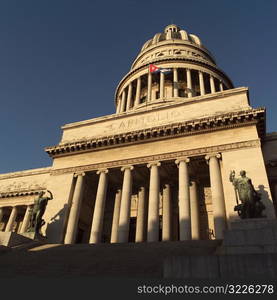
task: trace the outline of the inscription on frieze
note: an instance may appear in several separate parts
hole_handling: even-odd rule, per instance
[[[151,113],[153,114],[148,115],[120,121],[114,122],[106,126],[105,131],[105,132],[112,131],[119,131],[129,129],[138,128],[142,128],[147,126],[156,125],[162,123],[166,121],[170,121],[174,120],[176,121],[184,119],[185,114],[185,110],[179,109],[179,110]]]

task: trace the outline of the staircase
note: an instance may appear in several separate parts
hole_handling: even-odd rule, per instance
[[[30,276],[41,277],[70,278],[83,276],[90,277],[103,277],[116,278],[120,277],[137,278],[163,278],[163,263],[165,259],[174,256],[199,255],[212,255],[221,244],[222,240],[211,240],[203,241],[199,240],[197,241],[183,241],[142,243],[110,244],[77,244],[73,245],[55,244],[44,244],[40,242],[34,242],[30,244],[14,247],[9,251],[4,251],[0,252],[0,278],[26,277]]]

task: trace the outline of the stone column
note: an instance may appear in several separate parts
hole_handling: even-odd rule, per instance
[[[93,215],[93,219],[91,229],[90,238],[89,243],[100,243],[102,234],[103,224],[104,211],[105,207],[107,188],[108,179],[107,176],[108,170],[106,169],[102,169],[104,170],[98,170],[97,173],[99,175],[99,179],[96,197]]]
[[[125,108],[126,100],[126,93],[125,88],[122,93],[121,103],[120,112],[124,112]]]
[[[218,159],[222,156],[216,152],[212,154],[206,155],[205,159],[209,162],[210,181],[211,185],[211,190],[213,209],[215,236],[216,239],[223,239],[223,232],[226,227],[226,215],[223,188],[221,173],[219,162]]]
[[[169,184],[165,184],[163,190],[163,194],[162,198],[163,202],[162,207],[163,214],[162,219],[162,240],[165,241],[170,241],[172,238],[172,216],[171,197],[171,188]]]
[[[197,184],[195,180],[192,180],[190,186],[190,198],[191,218],[191,232],[192,238],[193,240],[197,240],[200,239],[200,229],[199,210],[199,204],[197,190]]]
[[[132,191],[132,176],[131,171],[135,168],[132,166],[126,166],[121,168],[121,171],[124,171],[124,175],[122,189],[122,194],[120,210],[119,222],[118,235],[118,242],[120,243],[124,243],[128,242],[129,234],[130,212],[131,201]]]
[[[0,207],[0,223],[1,223],[4,213],[4,208],[2,207]]]
[[[113,215],[112,227],[111,234],[111,243],[117,243],[118,241],[118,229],[120,212],[120,208],[122,193],[121,189],[118,189],[115,196],[114,208]]]
[[[145,241],[145,236],[144,236],[146,225],[147,220],[146,219],[146,196],[145,187],[140,187],[138,194],[138,210],[137,214],[136,231],[135,241],[137,242],[141,242]]]
[[[25,214],[24,217],[20,231],[20,233],[23,233],[27,231],[31,216],[32,210],[32,205],[28,205],[26,208]]]
[[[152,85],[152,73],[150,72],[148,72],[148,84],[147,97],[147,101],[149,102],[151,101]]]
[[[147,167],[151,169],[150,170],[149,196],[148,223],[147,241],[150,242],[159,241],[159,198],[160,184],[158,167],[162,164],[159,162],[152,162],[147,165]]]
[[[69,215],[67,227],[64,242],[66,244],[74,244],[76,239],[77,232],[77,228],[80,214],[81,207],[83,195],[83,189],[84,179],[85,173],[77,173],[73,175],[76,177],[76,183],[74,191],[70,210]]]
[[[164,98],[164,88],[165,74],[162,72],[160,72],[160,98]]]
[[[173,97],[178,97],[178,70],[177,68],[173,68]]]
[[[211,75],[210,76],[210,85],[211,93],[215,93],[216,92],[215,89],[214,77]]]
[[[15,221],[17,216],[18,209],[15,205],[12,209],[8,222],[6,227],[5,232],[9,232],[12,231],[14,224]]]
[[[132,82],[131,82],[128,87],[128,93],[127,100],[126,111],[129,111],[131,107],[131,102],[132,98],[131,100],[132,92]]]
[[[189,181],[189,176],[187,163],[189,162],[189,158],[180,158],[175,161],[179,168],[179,224],[179,229],[180,239],[181,241],[186,240],[190,240],[191,238],[191,227],[190,204]]]
[[[192,84],[191,77],[191,73],[190,69],[187,68],[186,70],[187,84],[188,92],[188,96],[189,98],[192,97]]]
[[[136,93],[134,107],[138,106],[139,104],[140,99],[141,87],[141,77],[139,77],[138,79],[137,77],[137,82]]]
[[[223,84],[221,80],[220,83],[220,91],[223,91]]]
[[[205,91],[204,82],[203,73],[202,71],[198,71],[199,75],[199,81],[200,89],[200,93],[201,97],[203,95],[205,95]]]

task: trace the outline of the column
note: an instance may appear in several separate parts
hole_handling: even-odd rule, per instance
[[[1,223],[4,213],[4,208],[2,207],[0,207],[0,223]]]
[[[145,187],[140,187],[138,194],[138,209],[136,227],[136,232],[135,241],[138,242],[143,242],[145,239],[144,232],[145,234],[146,222],[146,194]]]
[[[122,93],[121,104],[120,108],[120,112],[124,112],[125,108],[126,98],[126,93],[125,88]]]
[[[177,68],[173,68],[173,97],[178,97],[178,70]]]
[[[121,189],[118,189],[115,196],[114,208],[113,215],[112,227],[111,234],[111,243],[117,243],[118,241],[118,229],[120,212],[120,208],[122,192]]]
[[[126,166],[121,168],[121,169],[124,173],[122,189],[122,194],[120,210],[119,222],[118,235],[118,242],[120,243],[124,243],[128,242],[129,234],[130,212],[131,201],[132,191],[132,176],[131,171],[133,170],[133,166]]]
[[[202,71],[198,71],[199,75],[200,92],[201,97],[203,95],[205,95],[205,91],[204,82],[203,73]]]
[[[192,180],[190,186],[190,198],[191,218],[191,232],[192,238],[193,240],[197,240],[200,239],[200,229],[199,210],[199,206],[197,190],[197,184],[195,180]]]
[[[187,84],[188,92],[188,96],[189,98],[192,97],[192,87],[191,74],[191,70],[187,68],[186,70]]]
[[[15,221],[17,216],[17,208],[15,205],[12,209],[8,222],[6,227],[5,232],[9,232],[12,231],[14,224]]]
[[[107,188],[107,181],[108,183],[107,176],[108,170],[106,169],[102,169],[104,170],[98,170],[97,173],[99,175],[99,179],[96,197],[93,215],[93,219],[91,229],[90,238],[89,243],[100,243],[102,234],[103,224],[104,211],[105,207]]]
[[[164,88],[165,74],[162,72],[160,72],[160,98],[164,98]]]
[[[223,233],[226,227],[226,219],[225,204],[224,197],[222,180],[220,167],[218,159],[222,156],[217,153],[212,154],[206,155],[205,159],[209,162],[210,181],[211,185],[211,189],[213,209],[215,236],[216,239],[223,239]]]
[[[211,93],[215,93],[215,87],[214,78],[211,74],[210,77],[210,85]]]
[[[32,205],[28,205],[26,208],[25,214],[24,217],[20,231],[20,233],[23,233],[27,231],[29,224],[29,222],[31,217],[32,209]]]
[[[147,241],[150,242],[159,241],[159,192],[160,188],[159,175],[158,167],[161,165],[160,162],[152,162],[147,165],[147,167],[151,169],[150,170],[149,196],[148,223]]]
[[[121,99],[122,98],[118,97],[118,100],[116,108],[116,113],[119,113],[121,108]]]
[[[171,218],[172,214],[171,201],[171,188],[169,184],[165,184],[163,190],[163,194],[162,198],[163,202],[162,207],[163,207],[162,212],[163,210],[162,221],[162,240],[165,241],[170,241],[172,237],[171,238],[172,230],[172,222]]]
[[[147,97],[147,101],[149,102],[151,101],[152,85],[152,73],[150,72],[148,72],[148,84]]]
[[[223,91],[223,84],[221,80],[220,83],[220,91]]]
[[[77,173],[73,175],[76,177],[76,183],[73,196],[70,210],[69,215],[67,227],[64,242],[66,244],[71,244],[75,243],[79,218],[83,194],[83,189],[84,179],[85,173]]]
[[[181,241],[186,240],[190,240],[191,238],[191,227],[190,204],[189,181],[189,176],[187,163],[189,162],[189,158],[180,158],[174,162],[178,165],[179,169],[179,229],[180,239]]]
[[[132,83],[130,83],[128,87],[128,93],[127,100],[126,111],[129,111],[131,107],[131,102],[132,98],[131,100],[132,92]]]
[[[139,77],[138,79],[137,77],[137,82],[136,93],[134,107],[138,106],[140,101],[141,85],[141,77]]]

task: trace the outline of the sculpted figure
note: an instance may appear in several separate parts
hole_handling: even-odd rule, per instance
[[[49,200],[53,199],[53,197],[52,193],[48,190],[46,191],[51,195],[48,197],[44,197],[42,196],[46,193],[43,191],[41,191],[38,196],[35,200],[31,215],[30,224],[29,228],[28,229],[29,232],[35,232],[36,234],[40,234],[40,229],[45,223],[45,222],[42,218],[46,208],[47,204]]]
[[[233,184],[235,189],[237,204],[233,210],[238,211],[239,216],[244,219],[245,218],[257,218],[262,217],[262,211],[266,208],[260,200],[261,198],[260,194],[256,192],[253,186],[251,179],[246,176],[246,171],[242,170],[239,178],[235,178],[235,171],[231,171],[229,179]],[[237,194],[241,203],[241,204],[238,203]]]

